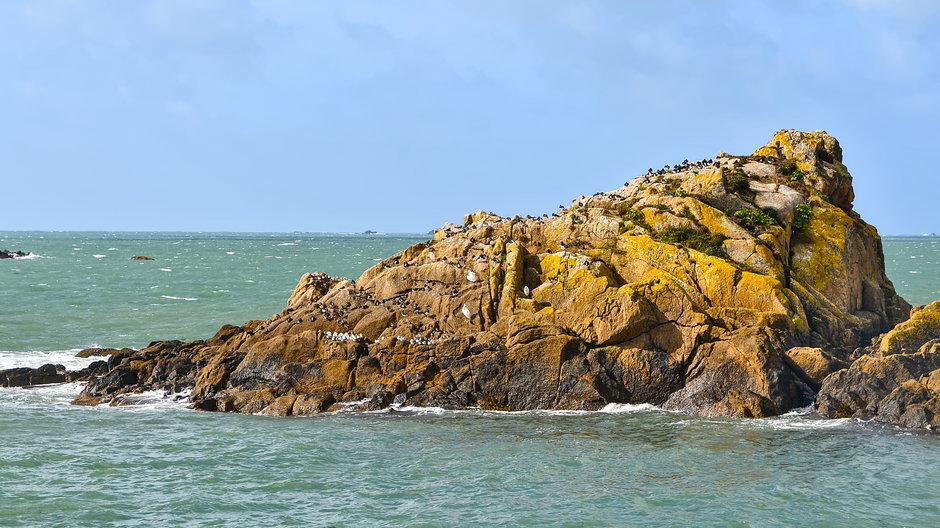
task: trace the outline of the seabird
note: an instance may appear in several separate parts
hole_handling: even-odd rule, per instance
[[[462,309],[461,307],[461,312],[468,320],[472,319],[472,315],[466,304],[463,304]]]

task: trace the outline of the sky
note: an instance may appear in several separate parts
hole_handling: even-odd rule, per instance
[[[778,129],[825,130],[839,139],[855,183],[857,212],[886,235],[940,232],[940,171],[934,163],[940,139],[940,2],[872,0],[447,1],[119,0],[0,1],[0,230],[425,232],[480,208],[506,216],[547,213],[583,194],[614,189],[649,168],[726,152],[745,155],[769,140]]]

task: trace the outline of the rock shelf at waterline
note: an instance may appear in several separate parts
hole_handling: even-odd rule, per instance
[[[224,326],[210,339],[190,342],[161,341],[139,350],[111,354],[107,374],[90,380],[75,404],[127,403],[128,395],[155,390],[188,393],[194,409],[302,416],[337,409],[374,410],[392,405],[519,410],[546,409],[596,410],[612,403],[648,404],[699,415],[753,417],[777,415],[815,402],[825,416],[861,416],[917,427],[938,424],[938,385],[935,309],[922,308],[909,323],[911,309],[886,277],[880,237],[852,208],[854,189],[837,140],[825,133],[783,130],[749,156],[725,155],[650,170],[612,191],[583,196],[543,217],[504,217],[482,212],[466,215],[463,225],[448,224],[435,231],[433,239],[413,246],[373,266],[354,282],[317,273],[304,274],[283,311],[265,320]]]

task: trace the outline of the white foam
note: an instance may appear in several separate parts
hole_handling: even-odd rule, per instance
[[[98,258],[98,259],[107,257],[103,254],[95,254],[91,256],[95,257],[93,258]]]
[[[195,301],[199,298],[183,297],[161,295],[162,298],[170,299],[174,300]]]
[[[235,253],[236,252],[228,251],[225,253],[228,255],[234,255]]]
[[[168,393],[162,390],[154,390],[138,393],[124,394],[119,397],[119,404],[112,406],[110,402],[100,404],[95,408],[104,409],[110,409],[128,412],[147,412],[156,410],[179,409],[189,409],[189,403],[190,389],[179,393]]]
[[[609,403],[596,412],[615,414],[629,414],[645,412],[659,411],[663,411],[665,410],[650,403],[633,404]]]
[[[447,409],[440,407],[424,407],[393,404],[386,408],[370,411],[359,411],[355,407],[361,404],[368,403],[370,399],[366,398],[359,401],[338,403],[342,408],[334,413],[388,414],[425,415],[459,415],[466,414],[509,417],[516,416],[588,416],[602,414],[630,414],[650,412],[668,412],[659,407],[649,404],[609,404],[601,409],[595,411],[581,410],[554,410],[548,409],[517,411],[511,411],[489,410],[478,407],[471,407],[467,409]]]
[[[830,419],[814,413],[811,405],[806,407],[794,409],[781,415],[775,417],[755,419],[746,419],[742,423],[746,425],[751,425],[760,428],[769,428],[777,430],[812,429],[824,429],[840,427],[852,422],[852,418]]]
[[[83,349],[77,348],[68,350],[48,351],[0,351],[0,369],[23,367],[35,368],[47,364],[61,364],[69,370],[78,370],[86,367],[94,361],[107,358],[102,357],[76,358],[75,354]],[[95,347],[95,344],[87,348]]]
[[[70,405],[73,399],[78,396],[84,386],[84,382],[75,382],[44,385],[29,387],[0,388],[0,407],[28,407],[54,405]]]
[[[173,270],[169,268],[159,268],[160,271],[168,272],[172,272]]]
[[[276,245],[278,246],[294,246],[298,245],[297,243],[289,242],[287,243],[280,243]]]
[[[392,404],[388,410],[389,414],[402,413],[417,415],[440,415],[450,413],[455,413],[461,411],[452,411],[439,407],[427,407],[407,406],[403,406],[399,404]]]

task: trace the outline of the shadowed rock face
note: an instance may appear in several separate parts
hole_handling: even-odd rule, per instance
[[[907,318],[910,309],[886,278],[878,233],[851,209],[854,195],[838,142],[826,133],[783,130],[751,156],[721,156],[643,175],[615,190],[579,198],[548,216],[504,218],[484,211],[465,216],[464,225],[445,224],[428,243],[417,244],[377,264],[354,282],[317,273],[303,275],[283,311],[266,320],[224,327],[208,341],[154,343],[139,351],[111,355],[108,374],[89,383],[77,403],[121,402],[126,395],[146,390],[191,391],[191,403],[197,409],[302,416],[340,408],[377,409],[394,403],[455,408],[474,406],[495,409],[597,409],[608,403],[650,403],[702,415],[769,416],[811,403],[822,377],[848,359],[853,350]]]

